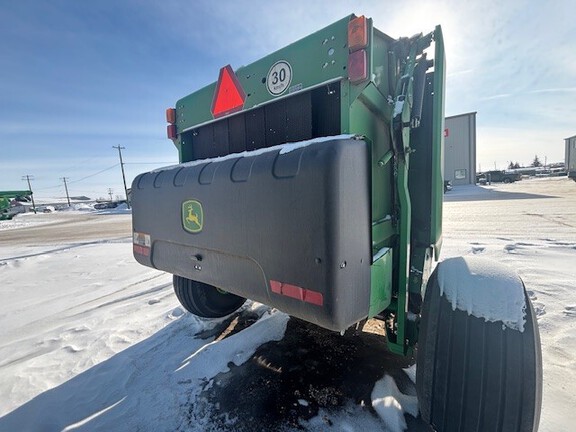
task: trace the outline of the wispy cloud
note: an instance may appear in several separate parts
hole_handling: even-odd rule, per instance
[[[451,71],[446,75],[448,79],[458,77],[472,73],[475,70],[471,69],[466,69],[464,70]]]
[[[561,87],[557,88],[551,88],[541,89],[529,91],[527,93],[533,94],[546,93],[571,93],[576,92],[576,87]]]
[[[502,99],[511,97],[513,95],[509,93],[504,93],[506,94],[501,94],[484,97],[480,97],[479,100],[486,101],[498,99]]]

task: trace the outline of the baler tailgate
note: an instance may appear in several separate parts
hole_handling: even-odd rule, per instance
[[[135,256],[140,263],[184,277],[213,285],[223,290],[277,307],[290,314],[334,330],[342,330],[368,315],[370,297],[371,243],[370,239],[369,146],[363,141],[346,136],[292,146],[289,151],[280,146],[221,158],[195,162],[141,175],[135,179],[133,186],[134,232],[150,235],[150,253],[143,253],[142,246],[135,243]]]

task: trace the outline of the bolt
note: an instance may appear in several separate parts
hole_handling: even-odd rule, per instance
[[[340,269],[344,269],[346,266],[347,265],[346,261],[343,261],[340,265]]]

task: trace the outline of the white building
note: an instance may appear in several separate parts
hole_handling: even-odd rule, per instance
[[[476,112],[472,112],[445,118],[445,129],[444,134],[445,138],[444,159],[444,180],[449,180],[455,185],[475,184],[476,178]]]
[[[567,172],[570,177],[576,177],[576,135],[565,139],[565,167]]]

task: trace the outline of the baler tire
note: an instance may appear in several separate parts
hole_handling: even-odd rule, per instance
[[[490,322],[457,309],[453,310],[451,303],[441,294],[437,268],[429,280],[423,305],[418,344],[416,386],[422,419],[439,432],[458,431],[502,431],[537,432],[540,416],[542,393],[542,363],[539,333],[534,310],[524,287],[525,307],[524,332],[505,327],[502,321]]]
[[[246,300],[245,298],[219,290],[215,287],[204,283],[192,280],[177,275],[173,275],[173,281],[174,291],[181,305],[189,312],[200,317],[207,318],[218,318],[226,316],[234,312],[242,306]]]

